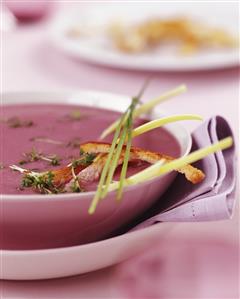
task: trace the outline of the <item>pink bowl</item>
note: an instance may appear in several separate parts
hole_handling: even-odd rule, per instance
[[[175,176],[173,172],[166,175],[138,185],[129,187],[125,189],[123,198],[120,203],[115,202],[115,192],[110,192],[106,198],[100,203],[95,214],[90,216],[87,211],[94,194],[94,192],[90,192],[79,194],[41,195],[2,195],[1,202],[0,234],[2,237],[0,240],[0,247],[3,249],[31,249],[52,248],[68,246],[87,243],[108,237],[113,231],[126,224],[149,208],[163,193],[169,187]],[[71,103],[92,106],[114,110],[123,111],[129,102],[128,98],[112,94],[92,92],[80,92],[76,94],[66,93],[7,93],[3,95],[3,103],[7,104],[36,102],[45,103]],[[181,149],[181,154],[184,155],[188,153],[191,147],[191,138],[189,133],[182,127],[178,124],[172,124],[165,127],[175,136],[178,141]],[[153,119],[162,116],[162,113],[156,111],[149,117]]]

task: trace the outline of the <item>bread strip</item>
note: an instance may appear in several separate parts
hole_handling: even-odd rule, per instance
[[[165,159],[167,163],[176,159],[170,156],[155,152],[150,151],[135,147],[132,147],[131,149],[129,161],[138,160],[144,161],[150,164],[154,164],[160,160]],[[94,173],[96,179],[100,174],[104,166],[106,159],[105,155],[100,157],[102,158],[97,159],[90,165],[84,170],[80,172],[79,176],[80,180],[88,177],[91,181]],[[180,173],[184,174],[187,180],[194,184],[200,183],[205,177],[205,174],[200,170],[193,166],[189,164],[185,166],[175,170]],[[111,145],[110,143],[94,142],[87,142],[89,143],[81,144],[80,149],[84,152],[90,154],[106,154],[109,152]],[[126,147],[124,146],[122,150],[122,153],[118,162],[118,165],[121,165],[123,162],[123,158],[125,154]]]

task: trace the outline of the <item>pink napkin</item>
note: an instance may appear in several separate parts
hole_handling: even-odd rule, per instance
[[[217,220],[230,218],[232,214],[234,205],[234,192],[236,180],[236,163],[235,148],[234,146],[229,149],[210,155],[195,165],[205,172],[206,176],[205,180],[200,184],[194,185],[185,180],[182,175],[178,175],[176,179],[165,194],[158,201],[138,222],[139,224],[133,229],[138,229],[149,226],[158,222],[205,221]],[[221,139],[228,136],[233,136],[232,131],[227,121],[223,118],[219,116],[214,116],[206,121],[192,133],[193,145],[192,150],[204,147]]]

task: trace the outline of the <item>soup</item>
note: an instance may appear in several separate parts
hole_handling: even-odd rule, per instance
[[[22,105],[11,105],[2,107],[0,117],[0,130],[1,134],[0,139],[1,148],[0,163],[0,194],[31,194],[35,192],[32,188],[23,188],[21,185],[21,175],[8,167],[14,164],[30,170],[34,170],[38,172],[53,170],[66,166],[74,159],[79,157],[79,150],[80,144],[89,141],[97,140],[104,129],[119,117],[120,113],[108,110],[75,105],[47,104],[26,104]],[[177,141],[168,131],[163,128],[158,128],[134,139],[133,145],[150,150],[160,152],[175,157],[180,156],[180,147]],[[140,119],[136,121],[136,125],[143,124],[146,120]],[[109,136],[105,140],[111,142],[113,136]]]

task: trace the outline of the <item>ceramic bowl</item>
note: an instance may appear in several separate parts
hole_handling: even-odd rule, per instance
[[[0,247],[3,249],[37,249],[63,247],[92,242],[108,237],[113,231],[126,224],[149,208],[154,202],[160,198],[163,193],[169,186],[175,177],[176,173],[172,172],[163,176],[150,181],[126,188],[121,202],[117,203],[115,199],[115,192],[110,192],[104,200],[99,205],[94,215],[88,215],[88,208],[95,192],[89,192],[78,194],[61,194],[48,196],[35,194],[29,195],[9,195],[1,194],[1,206],[0,229]],[[3,104],[28,103],[53,103],[76,104],[98,107],[122,112],[128,105],[130,101],[129,97],[100,92],[82,91],[81,92],[49,93],[36,92],[6,93],[2,95]],[[190,151],[191,145],[191,138],[187,130],[178,123],[169,125],[165,127],[177,140],[181,149],[181,155],[186,155]],[[151,119],[157,118],[163,115],[161,111],[156,110],[148,116]]]

